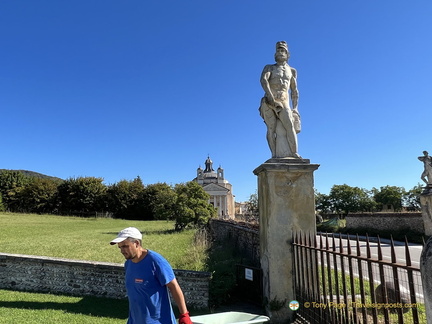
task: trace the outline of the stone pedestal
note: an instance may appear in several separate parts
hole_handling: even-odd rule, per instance
[[[432,236],[432,185],[427,185],[424,190],[422,194],[420,196],[420,201],[424,226],[425,235],[430,236]]]
[[[293,232],[299,231],[316,233],[313,171],[320,166],[316,164],[310,164],[309,160],[291,158],[269,159],[253,171],[258,177],[258,199],[260,219],[260,256],[263,273],[263,289],[267,312],[273,323],[287,323],[293,318],[293,313],[288,306],[290,301],[295,299],[293,280],[293,257],[291,245]]]
[[[432,236],[427,241],[423,248],[420,260],[420,267],[422,283],[424,299],[424,305],[426,313],[427,323],[432,324]]]

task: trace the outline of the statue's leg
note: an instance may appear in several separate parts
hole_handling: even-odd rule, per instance
[[[266,136],[270,150],[271,150],[272,156],[273,158],[276,157],[276,127],[277,119],[273,110],[266,105],[263,101],[260,107],[260,112],[263,119],[267,127],[267,132]]]
[[[427,172],[425,170],[421,175],[421,179],[427,186],[428,182],[426,176],[427,176]]]
[[[432,184],[432,172],[429,170],[427,170],[425,177],[427,185],[428,185]]]
[[[294,126],[294,118],[293,118],[291,110],[288,108],[287,108],[280,110],[279,117],[283,125],[286,130],[287,135],[287,139],[290,150],[294,157],[298,157],[298,153],[297,137]]]

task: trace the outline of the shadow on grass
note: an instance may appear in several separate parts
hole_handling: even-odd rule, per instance
[[[180,233],[174,229],[168,229],[166,230],[143,230],[140,232],[144,235],[153,235],[151,234],[160,235],[167,235],[176,233]]]
[[[169,229],[165,230],[141,230],[141,233],[144,235],[167,235],[177,233],[179,232],[174,229]],[[106,232],[102,234],[107,234],[111,235],[115,238],[118,234],[118,232]]]
[[[74,313],[92,316],[122,319],[126,319],[128,316],[128,300],[120,300],[104,298],[90,297],[83,297],[80,301],[75,303],[61,302],[47,302],[25,301],[0,301],[0,308],[19,309],[44,310],[61,310],[68,313]]]

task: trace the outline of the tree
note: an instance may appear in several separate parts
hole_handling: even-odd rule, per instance
[[[421,194],[423,190],[423,188],[419,182],[419,184],[418,184],[411,189],[405,192],[405,194],[403,198],[403,205],[409,210],[413,211],[417,211],[421,210],[420,197]]]
[[[371,189],[375,192],[374,197],[375,201],[378,205],[378,207],[382,210],[384,206],[392,206],[395,211],[402,211],[402,199],[405,194],[405,190],[403,187],[391,186],[382,186],[378,191],[376,188]]]
[[[165,183],[157,183],[155,184],[151,184],[146,187],[144,191],[144,203],[146,206],[148,211],[151,215],[152,219],[165,220],[174,218],[174,207],[177,199],[177,195],[173,188],[169,185]]]
[[[256,219],[257,219],[259,215],[258,196],[257,192],[254,192],[256,193],[250,195],[249,199],[246,203],[247,213],[248,211],[249,215]]]
[[[66,180],[58,186],[58,193],[59,211],[63,214],[67,214],[85,216],[97,211],[106,210],[106,192],[107,188],[103,183],[103,178],[89,177],[79,177],[77,178],[70,178]]]
[[[31,179],[18,171],[6,170],[2,170],[0,173],[0,193],[3,199],[3,203],[7,210],[14,211],[21,211],[20,201],[18,197],[20,192],[24,187]]]
[[[376,210],[377,206],[377,205],[373,197],[372,191],[361,188],[362,194],[358,195],[359,201],[359,211],[362,212],[371,212]]]
[[[114,184],[109,186],[107,190],[107,196],[108,208],[113,213],[116,218],[133,219],[139,220],[144,219],[152,219],[145,217],[144,194],[145,188],[140,177],[139,176],[132,181],[122,180]]]
[[[60,181],[56,181],[46,178],[32,178],[30,182],[21,190],[19,194],[19,198],[23,211],[35,213],[56,213],[56,208],[55,201],[57,194],[57,189]]]
[[[357,187],[351,187],[348,185],[345,184],[341,185],[334,185],[331,189],[329,196],[332,206],[332,211],[345,216],[350,212],[358,212],[371,211],[375,205],[368,191],[364,189]]]
[[[5,207],[4,206],[2,196],[0,192],[0,212],[5,211]]]
[[[329,195],[319,193],[319,192],[315,190],[315,209],[325,214],[330,213],[332,210],[332,203],[330,199]]]
[[[216,215],[216,209],[208,202],[210,197],[199,184],[193,181],[182,184],[177,184],[174,189],[177,195],[174,207],[175,230],[182,230],[187,227],[197,227],[206,225],[210,219]]]

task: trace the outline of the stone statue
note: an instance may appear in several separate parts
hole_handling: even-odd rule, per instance
[[[424,170],[422,174],[421,173],[421,178],[426,184],[427,186],[432,185],[432,157],[428,155],[428,153],[427,151],[423,151],[424,156],[421,156],[417,158],[424,163]]]
[[[210,158],[209,155],[207,159],[205,162],[205,171],[203,172],[208,173],[214,171],[213,167],[212,166],[213,162]]]
[[[272,154],[272,158],[283,158],[288,157],[301,158],[298,153],[297,135],[300,131],[300,116],[298,112],[298,101],[299,93],[297,87],[297,71],[286,63],[290,55],[286,41],[281,41],[276,43],[275,64],[271,65],[266,65],[263,70],[260,81],[265,93],[259,108],[260,114],[264,121],[267,127],[267,140]],[[291,98],[292,108],[290,106],[290,100]]]

